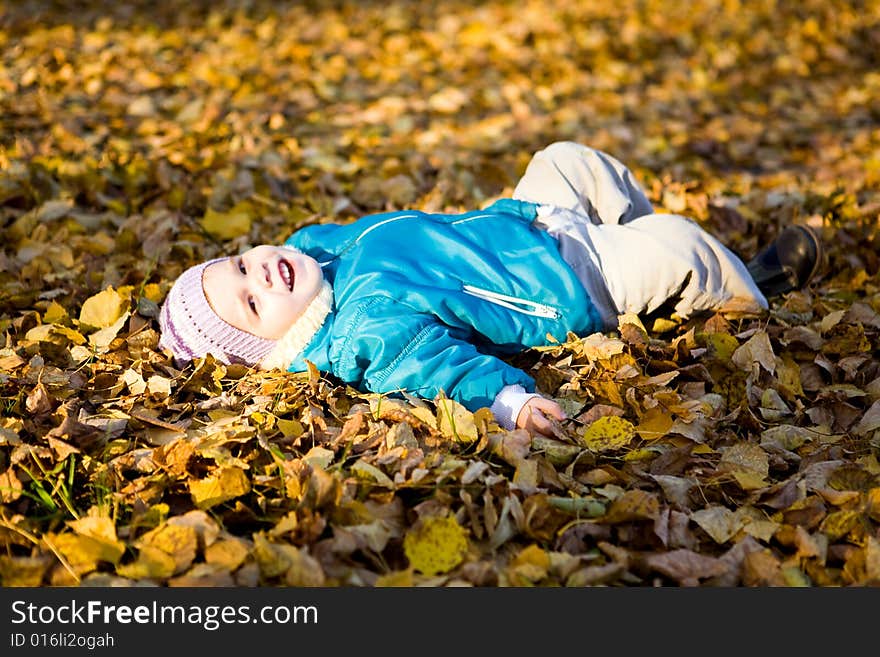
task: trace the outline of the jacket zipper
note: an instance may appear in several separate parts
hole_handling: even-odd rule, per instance
[[[501,294],[470,285],[463,285],[462,289],[465,293],[470,295],[509,309],[531,316],[553,319],[558,319],[559,313],[556,309],[548,305],[517,297]]]

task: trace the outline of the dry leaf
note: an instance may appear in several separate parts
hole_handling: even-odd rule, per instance
[[[462,405],[454,400],[440,397],[436,402],[437,406],[437,426],[443,435],[453,440],[468,443],[476,441],[479,437],[473,414]]]
[[[207,509],[250,492],[250,480],[242,469],[234,466],[218,468],[212,475],[200,480],[194,480],[189,483],[189,488],[194,504],[201,509]]]
[[[108,328],[117,323],[128,310],[128,299],[120,294],[113,286],[109,286],[100,292],[90,297],[83,304],[79,316],[80,324],[91,330]]]
[[[404,539],[404,551],[412,567],[417,571],[427,575],[434,575],[448,572],[462,562],[468,550],[468,544],[465,531],[453,517],[431,517],[423,519],[416,527],[408,531]]]
[[[624,418],[613,416],[605,416],[599,418],[590,424],[579,438],[579,442],[585,447],[595,452],[603,452],[618,449],[627,445],[635,435],[636,430],[632,423]]]

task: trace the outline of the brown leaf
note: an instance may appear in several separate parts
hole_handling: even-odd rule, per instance
[[[40,382],[28,395],[25,402],[25,406],[30,413],[34,415],[44,414],[50,412],[54,407],[54,400],[46,387]]]
[[[13,556],[1,555],[0,560],[0,585],[7,587],[38,587],[44,584],[44,578],[52,564],[52,560],[47,554],[36,557],[22,556]]]
[[[721,576],[727,571],[728,567],[724,562],[716,558],[702,555],[687,549],[679,549],[665,553],[651,554],[642,558],[642,563],[647,567],[669,577],[684,586],[698,586],[701,579]]]
[[[731,361],[737,365],[741,370],[749,371],[752,367],[752,363],[758,363],[767,371],[771,374],[774,374],[776,369],[776,358],[768,334],[764,330],[759,330],[744,343],[735,350],[731,357]]]
[[[0,474],[0,500],[5,504],[12,503],[21,497],[23,488],[21,482],[16,475],[12,466],[4,472]]]
[[[718,471],[730,473],[744,490],[760,489],[766,486],[766,478],[769,473],[769,459],[766,452],[758,446],[745,442],[739,442],[721,450],[723,454],[718,466]]]
[[[766,550],[749,552],[743,559],[743,566],[742,583],[746,586],[785,586],[786,583],[781,571],[781,562],[770,551]]]
[[[642,490],[632,490],[626,492],[612,502],[606,514],[598,520],[606,523],[613,524],[637,520],[655,520],[659,512],[660,505],[656,495]]]

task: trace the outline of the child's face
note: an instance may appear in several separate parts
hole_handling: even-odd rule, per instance
[[[320,289],[323,279],[320,267],[314,259],[304,254],[278,246],[259,245],[238,256],[230,257],[210,265],[204,270],[203,289],[210,305],[223,320],[237,328],[263,338],[274,340],[280,339],[315,297]]]

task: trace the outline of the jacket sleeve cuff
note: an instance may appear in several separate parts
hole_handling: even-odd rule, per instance
[[[526,392],[522,385],[516,384],[505,386],[496,396],[490,408],[496,419],[501,427],[507,430],[513,430],[516,426],[516,421],[523,406],[531,399],[540,396],[539,394]]]

